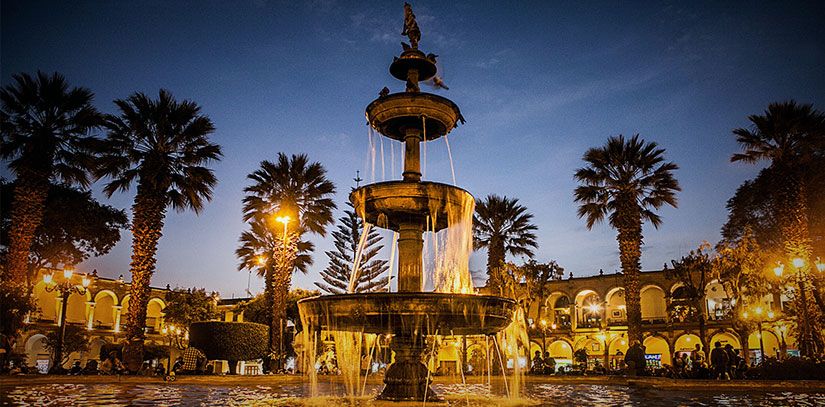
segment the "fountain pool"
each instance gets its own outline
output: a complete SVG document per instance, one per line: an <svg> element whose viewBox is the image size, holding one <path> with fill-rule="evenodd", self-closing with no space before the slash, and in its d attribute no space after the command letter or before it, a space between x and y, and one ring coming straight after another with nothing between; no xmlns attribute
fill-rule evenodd
<svg viewBox="0 0 825 407"><path fill-rule="evenodd" d="M367 395L353 399L341 396L325 396L314 398L305 398L310 392L308 383L297 382L248 385L165 383L58 384L26 384L14 385L0 384L0 405L111 406L142 405L225 406L315 406L394 406L400 403L374 400L383 385L377 381L371 381L367 386ZM757 386L750 390L709 391L705 390L676 390L651 386L640 387L603 384L566 384L526 381L521 392L525 399L511 400L504 397L505 391L502 381L494 379L492 384L449 384L436 382L431 387L443 397L443 402L425 404L457 406L537 405L570 406L574 405L607 406L743 405L754 406L768 406L787 405L813 406L825 404L825 388L813 387L806 391L759 390ZM327 382L322 380L318 384L321 394L345 395L344 384L339 381ZM422 402L409 402L404 404L423 406Z"/></svg>

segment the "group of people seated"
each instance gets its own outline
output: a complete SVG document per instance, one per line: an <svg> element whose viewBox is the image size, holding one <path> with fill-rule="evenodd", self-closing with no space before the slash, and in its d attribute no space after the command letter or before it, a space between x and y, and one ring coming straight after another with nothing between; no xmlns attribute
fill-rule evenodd
<svg viewBox="0 0 825 407"><path fill-rule="evenodd" d="M68 372L69 375L119 375L128 373L126 369L119 357L117 351L111 351L108 356L101 357L100 361L92 359L88 360L85 367L81 367L81 362L76 360Z"/></svg>

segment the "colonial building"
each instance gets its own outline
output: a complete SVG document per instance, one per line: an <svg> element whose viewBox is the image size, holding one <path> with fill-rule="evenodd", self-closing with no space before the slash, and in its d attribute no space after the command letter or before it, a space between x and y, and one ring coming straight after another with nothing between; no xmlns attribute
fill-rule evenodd
<svg viewBox="0 0 825 407"><path fill-rule="evenodd" d="M753 309L759 308L760 317L751 312L750 318L759 317L762 322L762 332L751 331L747 337L733 329L735 299L730 296L719 281L710 281L705 288L706 295L701 302L701 308L690 313L687 306L688 290L682 282L669 278L664 271L647 271L640 276L642 318L646 351L649 364L655 366L672 363L672 356L678 352L690 353L701 340L697 313L704 313L707 319L705 343L712 347L716 341L731 345L751 360L760 359L760 338L766 357L779 357L786 354L798 354L796 340L789 330L792 321L783 314L788 298L778 294L764 296L760 304L750 304ZM540 304L534 298L528 317L528 330L531 343L531 356L536 351L547 351L556 361L558 366L572 363L573 353L582 348L588 353L589 364L614 365L621 361L628 348L626 306L621 274L605 274L601 272L596 276L565 279L551 282L546 292L546 299ZM472 339L466 354L471 358L474 351L483 352L483 345L479 339ZM450 351L443 355L449 357L456 352Z"/></svg>
<svg viewBox="0 0 825 407"><path fill-rule="evenodd" d="M90 283L83 293L74 292L69 296L66 311L66 323L86 327L90 346L89 351L80 354L76 352L70 355L67 366L77 360L84 364L87 359L98 359L102 345L120 342L124 339L122 328L130 299L129 292L130 283L121 278L111 279L89 274ZM59 328L62 319L63 299L60 292L48 290L49 285L43 280L43 276L52 275L54 279L63 279L62 270L43 269L38 273L33 292L38 308L28 316L26 327L17 345L17 352L27 354L28 364L44 372L50 368L50 355L44 346L45 335ZM166 345L166 339L161 333L167 289L151 287L149 298L146 322L147 343ZM71 278L80 288L83 275L76 273Z"/></svg>

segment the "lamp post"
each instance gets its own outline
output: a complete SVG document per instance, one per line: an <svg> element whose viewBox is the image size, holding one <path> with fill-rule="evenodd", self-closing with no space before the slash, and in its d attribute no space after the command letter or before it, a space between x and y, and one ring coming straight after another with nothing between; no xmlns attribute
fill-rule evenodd
<svg viewBox="0 0 825 407"><path fill-rule="evenodd" d="M760 364L764 362L765 356L764 345L762 333L762 323L768 320L774 320L774 311L769 311L765 312L765 311L761 305L758 305L750 311L744 311L743 314L744 319L753 319L757 324L759 344L760 346Z"/></svg>
<svg viewBox="0 0 825 407"><path fill-rule="evenodd" d="M802 310L802 318L799 318L799 323L801 326L800 351L803 356L811 356L814 344L810 327L810 318L808 308L805 280L803 273L803 269L805 266L805 260L799 257L792 259L791 263L796 270L797 285L799 289L800 303ZM784 265L780 263L773 269L777 277L782 277L784 270ZM825 270L825 266L818 260L816 266L818 270Z"/></svg>
<svg viewBox="0 0 825 407"><path fill-rule="evenodd" d="M542 327L542 359L546 353L546 340L547 322L545 319L541 319L540 323Z"/></svg>
<svg viewBox="0 0 825 407"><path fill-rule="evenodd" d="M179 349L183 349L181 338L181 333L183 332L180 327L174 326L176 325L164 325L161 331L162 334L167 337L169 345L168 346L168 356L166 374L170 376L172 369L172 357L171 359L173 347L174 346ZM187 332L184 339L188 339L188 332Z"/></svg>
<svg viewBox="0 0 825 407"><path fill-rule="evenodd" d="M66 267L63 271L64 279L59 282L55 281L53 274L47 274L42 277L45 284L45 288L47 292L59 292L62 298L61 313L59 324L59 334L57 343L54 350L54 361L49 373L62 373L64 370L62 366L63 350L66 326L67 310L68 300L71 294L75 292L84 296L91 281L87 275L83 276L80 285L73 284L71 280L74 274L74 270L70 267Z"/></svg>

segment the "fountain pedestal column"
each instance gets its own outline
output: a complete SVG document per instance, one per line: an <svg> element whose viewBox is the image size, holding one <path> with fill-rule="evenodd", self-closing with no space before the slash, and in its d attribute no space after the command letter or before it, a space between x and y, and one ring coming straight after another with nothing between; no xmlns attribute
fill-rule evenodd
<svg viewBox="0 0 825 407"><path fill-rule="evenodd" d="M427 367L422 362L422 356L426 348L425 336L413 334L396 334L392 339L390 347L395 353L395 361L387 369L384 379L385 386L378 398L379 400L402 401L420 401L424 400L437 401L441 400L429 386L432 381L429 376Z"/></svg>
<svg viewBox="0 0 825 407"><path fill-rule="evenodd" d="M422 262L423 242L421 226L417 223L402 223L399 228L398 243L398 292L418 292L422 291Z"/></svg>

